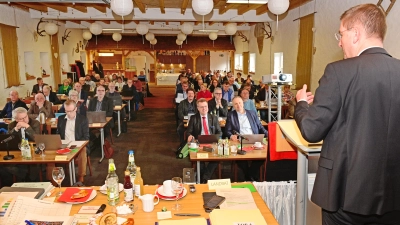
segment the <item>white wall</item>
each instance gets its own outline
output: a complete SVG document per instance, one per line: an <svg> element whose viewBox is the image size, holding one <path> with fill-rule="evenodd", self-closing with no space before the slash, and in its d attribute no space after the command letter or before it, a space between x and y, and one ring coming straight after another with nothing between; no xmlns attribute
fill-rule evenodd
<svg viewBox="0 0 400 225"><path fill-rule="evenodd" d="M229 70L228 64L229 66L229 52L219 51L210 51L210 70L214 71L215 70L216 70L224 71Z"/></svg>
<svg viewBox="0 0 400 225"><path fill-rule="evenodd" d="M154 64L154 59L148 52L144 51L134 51L136 52L132 52L125 58L131 58L139 56L144 56L145 58L145 74L147 75L147 79L150 80L149 73L150 68L150 64ZM137 66L138 73L138 75L140 71L143 71L143 66ZM154 52L153 54L155 54Z"/></svg>

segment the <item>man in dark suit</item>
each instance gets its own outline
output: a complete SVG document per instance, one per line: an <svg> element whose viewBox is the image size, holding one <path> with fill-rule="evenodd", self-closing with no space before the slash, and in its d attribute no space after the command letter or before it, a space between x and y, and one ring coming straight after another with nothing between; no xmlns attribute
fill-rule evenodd
<svg viewBox="0 0 400 225"><path fill-rule="evenodd" d="M197 100L197 106L198 112L190 118L188 126L186 133L188 137L187 141L189 142L193 140L198 138L198 135L203 135L222 134L220 126L218 121L218 117L215 116L208 113L208 106L207 102L204 98L200 98L202 99ZM215 170L218 165L218 162L209 162L206 168L205 163L201 161L201 179L202 183L206 183L210 179Z"/></svg>
<svg viewBox="0 0 400 225"><path fill-rule="evenodd" d="M196 101L195 97L195 93L193 89L189 88L187 91L187 98L184 100L180 102L178 109L179 127L178 125L177 132L179 137L180 143L184 143L184 130L185 132L184 123L184 119L186 115L186 117L190 114L194 114L198 112L197 109Z"/></svg>
<svg viewBox="0 0 400 225"><path fill-rule="evenodd" d="M56 93L52 92L50 87L47 85L46 84L43 88L43 93L45 97L45 101L46 100L54 104L54 105L61 104L62 104L62 103L59 98L58 98Z"/></svg>
<svg viewBox="0 0 400 225"><path fill-rule="evenodd" d="M136 88L133 84L133 80L132 79L128 79L127 82L128 83L124 85L122 89L122 92L131 92L133 97L131 101L130 99L130 104L132 111L131 111L131 115L135 115L132 112L136 111L135 110L136 102L140 101L139 100L138 94L136 90ZM126 112L128 112L129 108L128 107L124 107L126 108Z"/></svg>
<svg viewBox="0 0 400 225"><path fill-rule="evenodd" d="M37 80L37 84L34 85L32 90L32 94L36 94L42 92L43 90L43 86L48 85L44 83L43 84L43 79L40 77L39 77L35 80Z"/></svg>
<svg viewBox="0 0 400 225"><path fill-rule="evenodd" d="M215 88L214 91L214 98L208 101L208 108L210 112L218 117L226 117L228 112L228 102L224 99L222 97L222 89L220 88Z"/></svg>
<svg viewBox="0 0 400 225"><path fill-rule="evenodd" d="M74 85L74 90L78 92L78 98L80 102L84 105L86 105L88 97L88 93L82 89L82 86L80 82L76 82Z"/></svg>
<svg viewBox="0 0 400 225"><path fill-rule="evenodd" d="M176 100L177 96L178 98L178 94L181 94L183 99L187 99L187 90L189 87L189 83L187 82L187 78L182 78L180 79L182 82L176 85L176 89L175 100ZM178 127L180 122L178 112L180 102L177 102L175 101L175 109L176 124Z"/></svg>
<svg viewBox="0 0 400 225"><path fill-rule="evenodd" d="M12 116L12 112L15 108L22 107L26 109L28 109L28 108L25 102L24 102L19 99L19 95L18 92L13 90L14 91L10 91L9 95L10 97L10 101L6 103L6 104L3 109L0 113L0 118L11 118Z"/></svg>
<svg viewBox="0 0 400 225"><path fill-rule="evenodd" d="M57 131L60 135L62 140L71 141L84 141L89 140L89 126L87 118L77 113L77 108L75 100L67 100L64 104L66 115L60 116L58 119L57 127ZM87 152L85 146L81 151L77 157L78 167L78 181L83 182L86 174L87 160Z"/></svg>
<svg viewBox="0 0 400 225"><path fill-rule="evenodd" d="M97 89L96 94L97 96L91 99L89 104L88 111L106 111L106 117L112 117L113 115L113 111L114 105L113 100L105 96L105 88L102 86L98 86ZM114 122L112 119L107 125L105 129L104 130L106 135L109 129L114 127Z"/></svg>
<svg viewBox="0 0 400 225"><path fill-rule="evenodd" d="M353 7L342 14L339 32L335 35L344 53L344 59L327 65L324 74L321 78L314 98L310 92L306 92L306 84L297 93L297 104L295 110L295 119L304 138L310 142L323 141L317 174L311 200L322 208L322 224L400 224L400 153L399 149L400 139L400 96L397 91L400 84L400 61L391 57L383 48L383 41L386 31L385 13L377 6L373 4L365 4Z"/></svg>
<svg viewBox="0 0 400 225"><path fill-rule="evenodd" d="M264 134L267 138L268 132L262 125L257 115L254 111L244 109L243 100L238 96L233 98L232 103L235 110L228 113L225 129L225 136L230 138L233 142L238 140L238 136L234 134L234 131L238 132L241 134ZM253 160L249 168L247 161L238 161L237 163L239 167L243 170L246 180L257 181L259 174L259 167L265 162L258 160Z"/></svg>

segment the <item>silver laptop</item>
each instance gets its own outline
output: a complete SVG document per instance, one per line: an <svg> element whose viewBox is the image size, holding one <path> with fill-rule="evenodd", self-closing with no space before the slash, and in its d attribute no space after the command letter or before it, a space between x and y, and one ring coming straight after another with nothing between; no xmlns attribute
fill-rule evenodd
<svg viewBox="0 0 400 225"><path fill-rule="evenodd" d="M35 142L36 144L40 143L44 143L45 145L45 150L56 150L65 148L69 145L67 144L62 144L61 138L59 134L54 134L56 135L35 135Z"/></svg>
<svg viewBox="0 0 400 225"><path fill-rule="evenodd" d="M88 111L87 114L88 122L89 124L96 123L105 123L106 121L106 111Z"/></svg>
<svg viewBox="0 0 400 225"><path fill-rule="evenodd" d="M220 136L220 134L215 134L211 135L198 135L198 140L200 144L207 144L211 143L218 142L218 140Z"/></svg>
<svg viewBox="0 0 400 225"><path fill-rule="evenodd" d="M254 144L256 142L261 142L261 143L263 142L264 134L254 134L250 135L242 135L248 139L248 140L243 139L243 144Z"/></svg>

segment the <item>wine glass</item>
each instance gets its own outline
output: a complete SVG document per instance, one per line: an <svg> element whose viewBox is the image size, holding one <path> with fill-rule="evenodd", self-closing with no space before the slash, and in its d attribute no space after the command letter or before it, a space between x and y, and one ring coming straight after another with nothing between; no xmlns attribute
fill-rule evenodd
<svg viewBox="0 0 400 225"><path fill-rule="evenodd" d="M45 146L45 144L43 143L39 143L38 146L41 151L41 157L44 158L45 156L44 152Z"/></svg>
<svg viewBox="0 0 400 225"><path fill-rule="evenodd" d="M179 177L173 177L171 180L171 184L173 192L175 193L176 199L176 203L172 209L175 210L179 210L183 207L179 204L178 203L178 198L180 194L181 194L183 190L183 186L182 179Z"/></svg>
<svg viewBox="0 0 400 225"><path fill-rule="evenodd" d="M59 191L57 195L58 196L62 195L61 188L61 184L65 177L65 173L62 167L54 167L52 171L52 176L54 181L58 184L59 188Z"/></svg>

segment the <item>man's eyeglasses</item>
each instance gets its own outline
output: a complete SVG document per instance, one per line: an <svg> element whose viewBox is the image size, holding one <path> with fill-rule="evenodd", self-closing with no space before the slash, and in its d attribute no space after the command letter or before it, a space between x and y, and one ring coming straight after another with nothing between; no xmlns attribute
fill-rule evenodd
<svg viewBox="0 0 400 225"><path fill-rule="evenodd" d="M105 90L97 90L97 92L105 92Z"/></svg>
<svg viewBox="0 0 400 225"><path fill-rule="evenodd" d="M25 120L28 116L27 114L25 117L21 118L15 118L16 121L21 121Z"/></svg>
<svg viewBox="0 0 400 225"><path fill-rule="evenodd" d="M339 32L334 34L337 41L340 41L342 37L344 32L351 30L353 28L349 28L349 29L342 31L337 31Z"/></svg>
<svg viewBox="0 0 400 225"><path fill-rule="evenodd" d="M66 113L71 113L75 111L76 107L74 109L69 111L65 110Z"/></svg>
<svg viewBox="0 0 400 225"><path fill-rule="evenodd" d="M221 93L215 93L213 94L218 95L223 94Z"/></svg>

